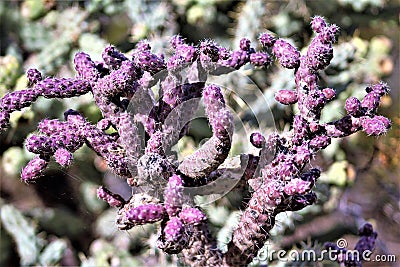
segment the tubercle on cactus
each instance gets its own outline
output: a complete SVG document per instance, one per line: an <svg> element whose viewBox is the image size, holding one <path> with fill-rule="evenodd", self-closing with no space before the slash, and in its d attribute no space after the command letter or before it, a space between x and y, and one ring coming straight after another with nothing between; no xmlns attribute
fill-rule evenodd
<svg viewBox="0 0 400 267"><path fill-rule="evenodd" d="M318 72L327 67L333 56L333 45L339 28L335 25L328 25L323 18L317 16L312 19L312 27L316 34L304 56L289 42L266 33L261 34L259 40L264 51L255 51L248 39L242 39L238 50L231 51L210 40L205 40L197 46L186 44L182 37L176 36L171 39L171 46L175 52L169 59L151 52L151 45L145 41L139 42L131 58L127 57L112 46L106 47L102 55L103 62L94 62L87 54L80 52L75 55L74 63L77 74L75 78L42 78L40 72L34 69L28 70L28 89L6 94L0 101L0 129L7 128L11 113L31 105L38 97L53 98L68 98L91 93L104 118L94 126L75 110L65 111L65 120L45 119L38 124L40 134L29 137L26 142L27 149L38 155L23 169L21 179L27 183L35 181L42 175L52 156L60 164L66 167L72 164L74 152L85 143L106 161L110 169L132 186L164 186L165 190L154 197L143 193L134 195L127 201L103 187L98 189L97 196L118 209L117 224L120 229L128 229L140 224L162 222L157 246L167 253L182 253L184 261L193 266L240 266L248 264L269 237L269 231L274 227L276 215L281 212L299 210L316 202L316 195L312 190L321 170L307 167L310 161L318 151L328 146L333 138L341 138L362 130L368 135L378 136L386 133L391 124L389 119L376 114L381 97L389 91L387 84L381 83L368 87L366 96L361 100L354 98L347 99L345 107L347 115L335 121L324 123L320 121L321 112L325 105L335 97L335 91L331 88L321 88L318 84ZM206 83L207 74L231 72L249 63L255 66L268 66L274 57L284 68L294 69L296 91L282 90L275 95L276 100L285 105L298 103L299 112L294 118L291 131L284 134L275 133L265 136L258 131L249 136L252 146L261 149L259 155L242 155L244 170L241 179L247 182L252 189L251 198L239 221L239 225L234 231L226 253L219 250L208 229L206 214L189 202L184 202L184 188L206 185L218 179L226 169L222 167L230 152L233 130L233 120L220 88L215 85ZM197 98L202 98L213 135L200 149L180 162L172 161L166 153L175 141L187 133L187 118L194 114L198 104ZM148 137L145 148L142 150L138 127L141 123ZM156 101L149 88L161 80L160 98ZM182 75L183 64L194 65L198 67ZM264 158L267 153L273 153L273 161L267 162ZM111 136L104 131L111 127L118 133ZM129 102L134 102L135 113L131 115ZM176 126L181 130L176 136L172 136ZM182 103L192 102L189 106L182 108Z"/></svg>

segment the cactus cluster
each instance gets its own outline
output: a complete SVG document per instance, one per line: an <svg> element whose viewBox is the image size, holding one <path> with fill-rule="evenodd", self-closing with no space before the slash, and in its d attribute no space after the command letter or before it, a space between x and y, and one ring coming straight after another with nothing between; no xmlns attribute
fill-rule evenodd
<svg viewBox="0 0 400 267"><path fill-rule="evenodd" d="M268 238L279 213L300 210L316 202L317 196L313 188L321 173L318 168L311 168L309 163L319 151L325 149L333 138L341 138L360 131L372 136L384 135L391 126L390 119L376 114L381 99L390 89L382 82L368 86L362 100L352 97L347 99L345 105L347 115L330 122L321 122L321 113L326 104L335 98L335 89L319 85L319 73L330 65L333 55L333 46L338 30L336 25L330 25L321 17L315 16L310 23L315 34L306 52L302 53L288 41L265 32L259 36L260 50L254 47L249 39L242 38L237 49L232 51L212 40L205 40L196 45L189 44L180 36L173 37L170 42L173 54L169 56L152 52L151 43L140 41L130 57L122 53L113 46L107 46L103 52L101 61L94 61L87 53L77 52L74 58L74 65L77 75L73 78L44 77L36 68L27 71L28 88L6 94L0 101L0 129L7 129L11 113L32 105L39 98L72 98L91 93L102 117L95 125L76 110L66 110L63 119L43 119L38 126L39 134L30 136L26 141L26 149L36 155L22 171L21 178L26 183L36 182L43 175L52 158L63 167L72 166L74 153L85 144L107 163L108 168L134 188L145 187L149 192L134 194L127 200L103 186L97 190L97 196L118 209L117 226L125 230L140 225L161 222L157 244L158 248L169 254L182 253L184 262L192 266L241 266L250 263ZM248 153L241 157L245 167L239 179L248 183L251 190L250 197L225 252L221 251L210 231L206 214L197 206L185 190L218 182L226 170L223 166L231 151L234 128L233 117L220 87L207 81L208 76L230 73L246 65L268 67L274 59L284 68L294 70L295 90L280 89L274 97L282 105L297 105L299 111L294 117L291 130L281 133L256 132L249 136L250 143L258 150L256 155ZM170 155L171 147L189 132L188 123L200 104L201 99L213 135L192 154L179 161ZM154 95L153 88L158 84L158 99ZM265 160L272 155L272 161Z"/></svg>

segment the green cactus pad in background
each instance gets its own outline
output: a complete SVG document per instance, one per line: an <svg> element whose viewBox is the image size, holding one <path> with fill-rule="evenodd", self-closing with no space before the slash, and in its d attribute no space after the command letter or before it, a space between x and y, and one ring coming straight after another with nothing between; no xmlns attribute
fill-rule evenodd
<svg viewBox="0 0 400 267"><path fill-rule="evenodd" d="M32 265L36 263L38 259L40 251L42 247L42 243L36 235L36 229L29 220L24 217L20 211L11 205L2 205L1 208L1 218L2 224L7 232L12 238L16 244L19 256L21 261L21 265Z"/></svg>
<svg viewBox="0 0 400 267"><path fill-rule="evenodd" d="M39 262L41 266L51 266L55 265L60 261L64 254L67 248L67 244L65 240L60 239L56 239L47 245L39 257Z"/></svg>

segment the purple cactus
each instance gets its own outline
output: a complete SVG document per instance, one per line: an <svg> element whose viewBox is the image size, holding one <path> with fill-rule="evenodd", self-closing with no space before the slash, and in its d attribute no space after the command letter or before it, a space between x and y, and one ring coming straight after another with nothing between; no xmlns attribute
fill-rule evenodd
<svg viewBox="0 0 400 267"><path fill-rule="evenodd" d="M6 111L0 111L0 131L7 128L9 125L10 113Z"/></svg>
<svg viewBox="0 0 400 267"><path fill-rule="evenodd" d="M367 86L365 98L348 97L345 104L346 115L334 121L324 123L320 120L322 109L336 96L335 89L319 86L319 72L328 66L333 56L333 47L339 27L330 25L321 17L315 16L310 25L316 34L303 56L291 43L267 33L260 34L259 41L264 51L255 51L249 39L241 38L238 50L232 51L211 40L204 40L198 45L186 44L181 36L174 36L170 42L174 54L170 57L152 53L150 44L145 41L139 42L131 58L118 51L114 46L107 46L102 53L103 61L95 62L84 51L75 54L74 63L77 74L75 78L43 78L38 69L27 70L28 88L6 94L0 101L0 131L8 127L11 113L29 106L39 97L52 98L72 98L91 92L103 117L94 125L81 114L73 110L65 111L64 120L44 119L38 125L39 135L31 135L26 141L27 150L37 154L22 171L21 179L29 184L42 176L52 157L64 168L73 163L73 153L85 144L105 160L109 169L122 178L131 186L145 186L157 195L135 194L127 201L102 186L97 190L97 196L118 209L117 224L120 229L129 229L137 225L162 222L157 246L169 254L182 253L182 258L189 266L244 266L250 263L270 235L270 230L274 227L276 215L282 212L299 210L316 202L317 196L313 189L321 170L308 167L318 151L327 147L334 138L341 138L363 130L368 135L377 136L385 134L391 126L390 120L377 114L381 98L390 91L385 82ZM207 83L207 74L229 73L249 63L257 67L270 65L274 56L283 68L294 69L295 90L280 89L274 97L279 103L287 105L297 104L298 109L289 132L268 134L256 131L250 135L250 143L257 149L259 155L245 154L240 156L240 167L231 167L229 156L234 128L233 119L220 87ZM190 187L218 185L219 178L239 177L239 184L248 184L251 188L248 204L244 209L226 252L220 250L210 232L206 214L187 200ZM212 133L211 138L192 154L180 160L170 156L171 147L188 132L188 126L200 103L201 98ZM372 249L377 235L369 224L360 230L361 238L355 249L361 251ZM158 83L160 87L158 98L154 97L153 90ZM211 193L220 190L209 187ZM111 135L109 129L115 130Z"/></svg>
<svg viewBox="0 0 400 267"><path fill-rule="evenodd" d="M64 167L67 167L71 165L73 161L73 154L69 151L63 148L60 148L56 150L54 154L54 157L57 163Z"/></svg>
<svg viewBox="0 0 400 267"><path fill-rule="evenodd" d="M263 46L269 48L267 47L272 47L275 43L276 42L276 38L271 35L272 34L266 33L264 33L260 35L259 40L260 42Z"/></svg>
<svg viewBox="0 0 400 267"><path fill-rule="evenodd" d="M35 69L28 69L27 73L26 73L28 81L28 86L31 87L38 83L38 82L42 80L42 75L39 70Z"/></svg>
<svg viewBox="0 0 400 267"><path fill-rule="evenodd" d="M121 207L127 203L125 201L120 195L113 193L103 186L102 186L97 189L97 196L101 199L107 202L110 206L115 207Z"/></svg>
<svg viewBox="0 0 400 267"><path fill-rule="evenodd" d="M205 221L207 218L205 214L203 212L196 208L185 208L179 213L179 217L184 223L189 224L198 225Z"/></svg>
<svg viewBox="0 0 400 267"><path fill-rule="evenodd" d="M286 41L281 39L278 39L278 40L274 42L272 50L275 56L279 61L279 62L282 66L286 68L291 69L298 67L299 63L300 54L298 50L293 46Z"/></svg>
<svg viewBox="0 0 400 267"><path fill-rule="evenodd" d="M149 223L153 223L161 220L165 217L166 213L165 208L160 204L143 204L127 211L127 220L134 225L140 225Z"/></svg>
<svg viewBox="0 0 400 267"><path fill-rule="evenodd" d="M21 175L21 179L26 182L31 182L40 177L47 166L49 161L44 158L42 158L38 156L35 157L35 158L30 161L22 171Z"/></svg>
<svg viewBox="0 0 400 267"><path fill-rule="evenodd" d="M104 62L109 68L113 69L117 69L121 66L122 62L128 60L127 57L120 52L113 46L107 46L104 50L102 54L102 59L103 57Z"/></svg>
<svg viewBox="0 0 400 267"><path fill-rule="evenodd" d="M178 168L180 172L189 177L196 179L203 177L207 177L210 173L218 168L218 167L226 158L231 146L231 137L233 129L232 120L233 122L232 116L229 111L225 106L225 101L219 87L214 85L209 85L203 91L203 96L206 112L209 117L209 121L211 125L214 134L207 142L203 144L201 148L191 155L185 158L181 163Z"/></svg>
<svg viewBox="0 0 400 267"><path fill-rule="evenodd" d="M251 42L250 40L246 38L243 38L240 40L240 44L239 45L241 50L245 51L249 51L251 46Z"/></svg>
<svg viewBox="0 0 400 267"><path fill-rule="evenodd" d="M180 176L176 175L174 175L170 177L166 188L165 187L164 196L165 208L167 212L170 217L176 216L180 211L182 207L183 201L183 191L184 187L183 186L183 182Z"/></svg>
<svg viewBox="0 0 400 267"><path fill-rule="evenodd" d="M10 113L17 110L21 110L22 108L30 106L38 97L38 95L35 91L31 90L19 90L21 91L17 91L6 94L1 100L0 103L0 109L4 111L2 112L6 112Z"/></svg>
<svg viewBox="0 0 400 267"><path fill-rule="evenodd" d="M250 140L251 144L257 148L261 148L265 146L266 141L264 136L260 133L259 132L255 132L250 135Z"/></svg>
<svg viewBox="0 0 400 267"><path fill-rule="evenodd" d="M297 95L296 91L290 90L279 90L275 95L275 100L276 100L280 103L286 105L295 104L297 101Z"/></svg>
<svg viewBox="0 0 400 267"><path fill-rule="evenodd" d="M181 252L188 244L190 237L185 225L180 219L176 217L172 217L167 221L165 225L162 225L161 234L156 245L165 252L171 254L176 254Z"/></svg>
<svg viewBox="0 0 400 267"><path fill-rule="evenodd" d="M268 66L272 61L270 57L267 53L259 52L255 52L257 53L252 53L250 56L250 62L255 66Z"/></svg>

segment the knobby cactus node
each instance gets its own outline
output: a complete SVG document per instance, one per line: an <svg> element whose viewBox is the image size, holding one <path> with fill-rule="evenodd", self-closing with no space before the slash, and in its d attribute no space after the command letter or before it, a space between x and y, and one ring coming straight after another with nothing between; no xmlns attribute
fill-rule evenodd
<svg viewBox="0 0 400 267"><path fill-rule="evenodd" d="M346 100L345 107L347 114L338 120L327 122L320 121L321 113L326 104L336 96L333 88L320 88L318 72L326 68L333 57L333 47L338 31L337 25L330 25L321 17L315 16L311 24L315 36L304 54L287 41L267 33L260 34L259 40L262 50L257 51L247 38L240 39L240 49L231 51L211 40L204 40L197 46L189 44L180 36L174 36L170 42L174 54L168 59L163 55L152 53L150 43L143 41L138 43L132 56L125 56L113 46L107 46L102 53L103 62L94 62L87 53L80 52L75 55L74 63L77 74L75 78L43 78L38 69L27 70L28 89L7 93L0 101L0 129L8 128L11 113L29 106L40 97L51 98L69 98L91 93L103 117L96 125L92 124L79 112L72 110L65 111L65 119L43 119L38 126L38 133L26 139L26 148L36 155L21 172L21 179L28 184L41 177L52 158L64 168L73 164L73 153L85 144L105 160L109 169L133 186L149 186L149 192L158 191L155 195L137 194L126 200L102 186L97 191L98 197L118 209L117 225L122 229L129 229L138 225L160 222L161 227L157 244L160 249L171 254L181 253L183 261L192 266L244 266L251 262L270 235L270 230L274 227L277 214L288 211L297 211L316 202L317 198L313 188L322 171L316 168L310 168L309 164L317 152L327 147L333 138L341 138L363 130L368 135L377 136L385 134L391 126L390 119L376 114L381 99L390 89L382 82L368 87L363 99L351 97ZM246 154L241 157L245 161L243 174L240 179L248 182L252 190L251 197L233 233L226 252L221 251L209 230L205 213L185 196L185 189L206 185L218 180L227 168L223 166L231 149L234 128L233 117L226 103L222 89L216 85L207 83L207 74L229 73L249 63L257 67L270 65L274 58L283 68L294 69L296 90L281 89L274 97L280 104L289 105L297 103L299 112L295 115L291 130L286 133L268 133L255 132L248 138L252 145L261 150L259 155ZM179 161L168 156L167 152L188 130L188 123L199 105L199 97L203 102L207 118L212 130L212 137L191 155ZM362 236L356 247L359 251L373 248L376 234L368 224L359 232ZM160 96L155 100L150 88L159 81L161 85ZM273 153L273 159L269 162L262 159L266 153ZM184 77L181 72L185 64L192 66ZM117 130L113 135L105 131L110 128ZM141 147L143 139L147 140L144 148ZM351 262L343 262L348 266L353 266Z"/></svg>

